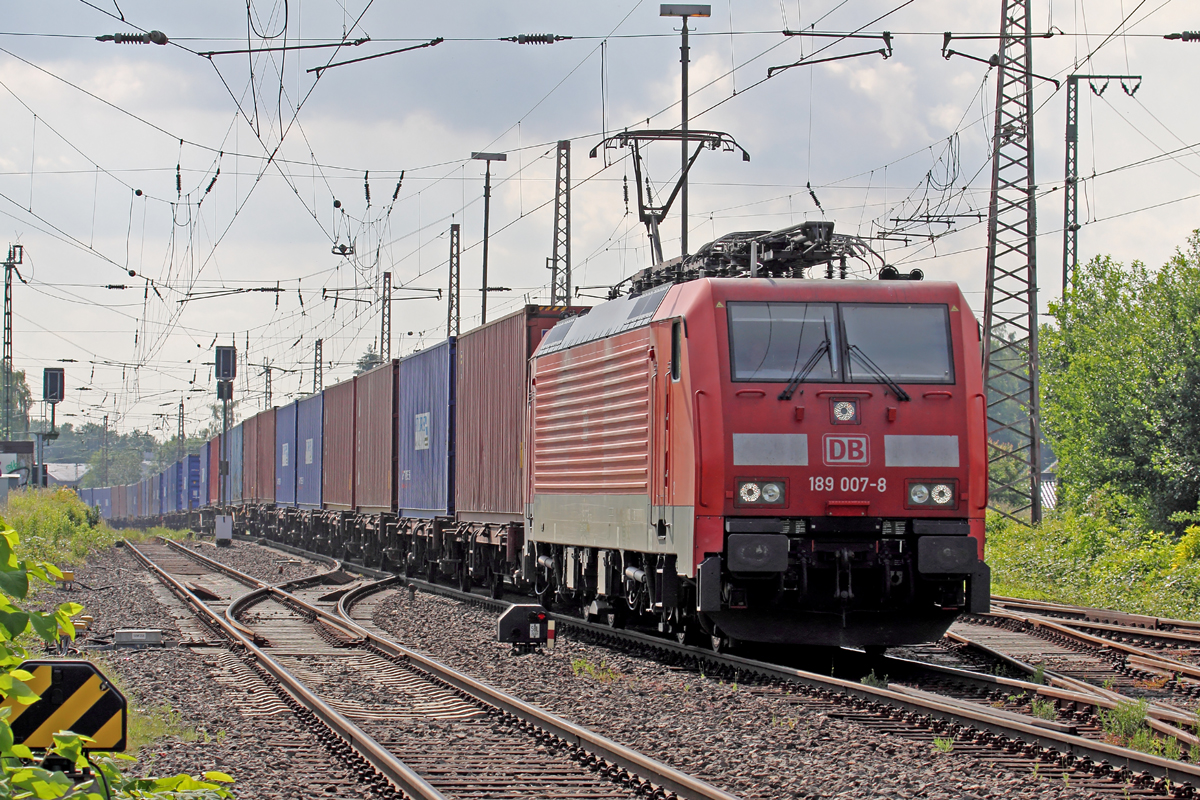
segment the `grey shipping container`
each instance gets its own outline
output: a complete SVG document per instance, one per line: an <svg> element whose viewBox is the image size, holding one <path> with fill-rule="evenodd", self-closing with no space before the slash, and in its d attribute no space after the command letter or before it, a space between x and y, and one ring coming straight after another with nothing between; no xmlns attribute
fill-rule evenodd
<svg viewBox="0 0 1200 800"><path fill-rule="evenodd" d="M354 469L355 475L354 502L357 509L366 513L388 512L395 508L395 430L397 361L393 361L359 375L356 389L355 454Z"/></svg>
<svg viewBox="0 0 1200 800"><path fill-rule="evenodd" d="M322 504L323 424L324 397L321 392L296 401L296 505L302 508L320 508Z"/></svg>
<svg viewBox="0 0 1200 800"><path fill-rule="evenodd" d="M228 457L229 464L228 468L226 500L228 504L241 504L243 495L243 445L244 433L243 424L240 423L229 430Z"/></svg>
<svg viewBox="0 0 1200 800"><path fill-rule="evenodd" d="M452 515L454 510L453 478L454 450L454 408L455 338L451 339L401 360L398 371L397 409L397 503L400 516L422 518Z"/></svg>
<svg viewBox="0 0 1200 800"><path fill-rule="evenodd" d="M322 504L324 508L335 510L353 510L355 506L354 484L355 432L355 401L356 379L351 379L324 390L323 415L324 421L322 446L323 456L322 471L323 477Z"/></svg>
<svg viewBox="0 0 1200 800"><path fill-rule="evenodd" d="M296 506L296 429L297 401L277 409L275 413L275 435L274 456L275 472L274 501L277 506Z"/></svg>
<svg viewBox="0 0 1200 800"><path fill-rule="evenodd" d="M460 521L520 522L524 515L524 428L528 389L528 362L543 335L564 316L581 312L583 308L530 306L462 335L457 339L455 410L455 512Z"/></svg>

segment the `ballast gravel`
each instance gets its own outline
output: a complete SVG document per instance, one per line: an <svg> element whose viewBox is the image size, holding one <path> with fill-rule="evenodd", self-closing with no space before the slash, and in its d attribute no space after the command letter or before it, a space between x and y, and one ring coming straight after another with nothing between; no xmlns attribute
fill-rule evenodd
<svg viewBox="0 0 1200 800"><path fill-rule="evenodd" d="M1060 775L1047 765L1038 780L962 754L937 752L931 742L920 743L845 721L806 704L806 699L769 686L743 686L563 637L553 650L516 656L509 645L495 642L497 614L432 594L392 592L378 602L372 621L401 643L556 714L741 796L757 798L926 798L933 800L1000 798L1087 798L1095 794L1064 784Z"/></svg>
<svg viewBox="0 0 1200 800"><path fill-rule="evenodd" d="M379 797L289 713L262 714L265 705L281 710L276 693L247 669L232 669L225 649L176 647L88 651L89 642L110 641L113 630L123 628L160 629L171 644L183 638L172 616L191 613L171 603L172 599L123 547L95 553L88 563L75 568L75 590L44 589L34 601L43 607L64 602L77 602L95 619L92 629L78 640L86 655L125 692L132 714L150 720L150 727L168 734L134 754L138 760L122 768L127 775L168 776L183 772L198 774L212 770L225 772L237 780L232 789L240 800L296 800L314 797L351 799ZM231 550L242 550L243 565L278 570L279 553L244 544ZM326 568L305 562L308 573L322 571ZM215 549L210 544L201 551L210 556Z"/></svg>

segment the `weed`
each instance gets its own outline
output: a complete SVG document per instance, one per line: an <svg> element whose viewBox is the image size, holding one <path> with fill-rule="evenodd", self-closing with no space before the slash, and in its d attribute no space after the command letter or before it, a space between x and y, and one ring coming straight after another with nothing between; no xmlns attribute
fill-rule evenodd
<svg viewBox="0 0 1200 800"><path fill-rule="evenodd" d="M881 678L877 676L873 668L870 673L861 679L860 683L871 688L882 689L886 689L888 685L888 677L886 674Z"/></svg>
<svg viewBox="0 0 1200 800"><path fill-rule="evenodd" d="M738 683L736 682L731 683L732 691L737 692L738 690Z"/></svg>
<svg viewBox="0 0 1200 800"><path fill-rule="evenodd" d="M1035 782L1040 780L1040 762L1035 762L1033 765L1031 770L1032 778Z"/></svg>
<svg viewBox="0 0 1200 800"><path fill-rule="evenodd" d="M1061 777L1063 782L1064 788L1069 788L1070 784L1070 780L1068 772L1063 772Z"/></svg>
<svg viewBox="0 0 1200 800"><path fill-rule="evenodd" d="M1031 715L1036 718L1046 720L1055 720L1057 716L1055 705L1052 700L1044 700L1034 697L1031 701Z"/></svg>
<svg viewBox="0 0 1200 800"><path fill-rule="evenodd" d="M606 662L602 660L598 666L593 664L585 658L573 659L571 665L574 676L579 677L585 675L599 683L612 683L621 677L620 673L616 670L607 666Z"/></svg>
<svg viewBox="0 0 1200 800"><path fill-rule="evenodd" d="M955 741L953 737L935 737L933 740L933 746L935 751L941 753L948 754L952 752Z"/></svg>
<svg viewBox="0 0 1200 800"><path fill-rule="evenodd" d="M1040 663L1036 665L1035 671L1031 679L1032 682L1039 685L1045 685L1045 677L1046 669L1044 663Z"/></svg>
<svg viewBox="0 0 1200 800"><path fill-rule="evenodd" d="M1149 679L1135 681L1136 685L1142 688L1152 690L1162 690L1173 677L1164 675Z"/></svg>
<svg viewBox="0 0 1200 800"><path fill-rule="evenodd" d="M1098 713L1102 727L1108 737L1120 744L1124 744L1132 741L1139 731L1149 732L1145 724L1147 705L1147 700L1143 698L1135 702L1120 701L1114 709L1100 709Z"/></svg>

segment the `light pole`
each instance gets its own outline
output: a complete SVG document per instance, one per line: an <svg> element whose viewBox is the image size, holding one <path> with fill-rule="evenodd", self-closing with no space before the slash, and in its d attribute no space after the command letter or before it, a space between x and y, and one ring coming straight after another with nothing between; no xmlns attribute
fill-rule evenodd
<svg viewBox="0 0 1200 800"><path fill-rule="evenodd" d="M711 17L711 6L690 4L660 4L660 17L682 17L681 61L682 67L681 94L681 192L680 196L681 242L681 256L686 257L688 253L688 184L687 175L689 163L688 133L689 121L689 104L688 69L689 61L688 28L687 21L689 17Z"/></svg>
<svg viewBox="0 0 1200 800"><path fill-rule="evenodd" d="M507 161L507 154L501 153L473 152L471 156L473 160L485 160L484 215L482 267L482 291L481 324L486 323L488 284L488 258L490 203L490 162L495 161Z"/></svg>

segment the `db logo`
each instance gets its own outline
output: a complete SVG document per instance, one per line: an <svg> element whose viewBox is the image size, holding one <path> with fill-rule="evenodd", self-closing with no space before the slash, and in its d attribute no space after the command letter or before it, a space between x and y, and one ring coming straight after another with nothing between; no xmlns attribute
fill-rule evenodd
<svg viewBox="0 0 1200 800"><path fill-rule="evenodd" d="M823 461L826 466L864 466L870 464L869 439L864 435L842 435L826 434L823 438Z"/></svg>

